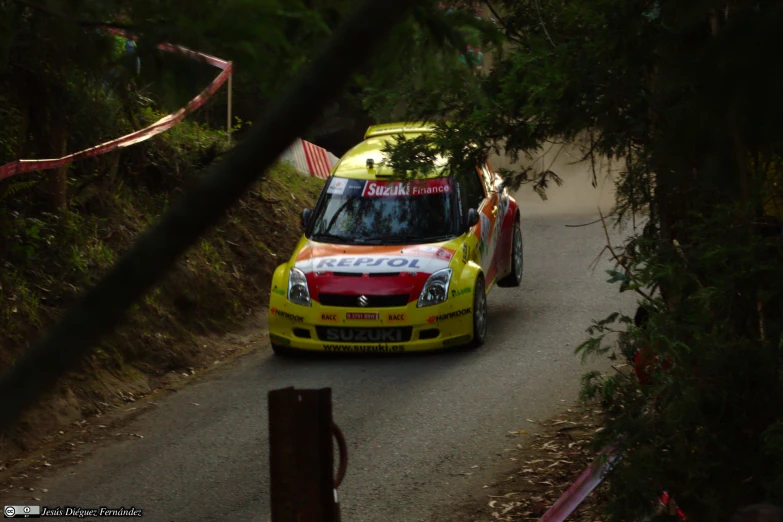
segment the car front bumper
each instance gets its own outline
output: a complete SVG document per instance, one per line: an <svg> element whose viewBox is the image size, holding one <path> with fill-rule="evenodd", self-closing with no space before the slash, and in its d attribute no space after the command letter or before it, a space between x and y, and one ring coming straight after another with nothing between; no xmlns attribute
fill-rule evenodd
<svg viewBox="0 0 783 522"><path fill-rule="evenodd" d="M419 308L414 300L405 307L383 308L350 308L322 306L314 301L310 307L293 304L284 296L273 294L270 300L269 317L269 330L270 340L273 344L298 350L339 353L400 353L438 350L468 344L472 339L473 330L472 319L472 294L450 298L442 304Z"/></svg>

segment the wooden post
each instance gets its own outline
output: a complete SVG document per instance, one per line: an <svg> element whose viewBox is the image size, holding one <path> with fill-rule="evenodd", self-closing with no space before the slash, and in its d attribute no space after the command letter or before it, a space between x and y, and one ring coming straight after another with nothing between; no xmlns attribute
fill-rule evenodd
<svg viewBox="0 0 783 522"><path fill-rule="evenodd" d="M315 390L296 390L292 388L270 391L268 395L271 490L271 508L272 522L340 522L334 479L334 468L331 388Z"/></svg>
<svg viewBox="0 0 783 522"><path fill-rule="evenodd" d="M232 90L233 68L231 73L228 77L227 87L228 91L227 114L227 142L230 147L231 143L232 121ZM233 62L231 62L231 66L233 67Z"/></svg>

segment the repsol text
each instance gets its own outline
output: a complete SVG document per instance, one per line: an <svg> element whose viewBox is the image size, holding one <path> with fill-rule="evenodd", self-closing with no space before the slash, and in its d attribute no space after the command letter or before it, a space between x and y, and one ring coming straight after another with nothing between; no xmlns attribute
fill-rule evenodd
<svg viewBox="0 0 783 522"><path fill-rule="evenodd" d="M419 263L420 259L416 258L392 257L343 257L341 258L321 258L316 265L316 269L328 268L351 267L376 267L381 265L390 267L399 268L405 267L411 269L421 269Z"/></svg>

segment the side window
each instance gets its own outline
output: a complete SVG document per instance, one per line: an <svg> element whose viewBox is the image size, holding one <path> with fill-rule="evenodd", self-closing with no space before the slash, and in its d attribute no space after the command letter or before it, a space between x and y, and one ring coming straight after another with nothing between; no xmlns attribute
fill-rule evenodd
<svg viewBox="0 0 783 522"><path fill-rule="evenodd" d="M457 180L460 185L462 202L464 212L471 208L478 209L486 196L484 184L475 169L470 169L469 171L460 173L456 176Z"/></svg>

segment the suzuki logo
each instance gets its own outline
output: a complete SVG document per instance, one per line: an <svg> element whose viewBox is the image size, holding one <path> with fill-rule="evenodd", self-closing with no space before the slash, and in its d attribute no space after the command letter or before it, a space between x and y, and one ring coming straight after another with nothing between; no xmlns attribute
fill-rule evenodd
<svg viewBox="0 0 783 522"><path fill-rule="evenodd" d="M369 301L367 297L363 295L358 298L358 303L360 307L367 307L369 303Z"/></svg>

